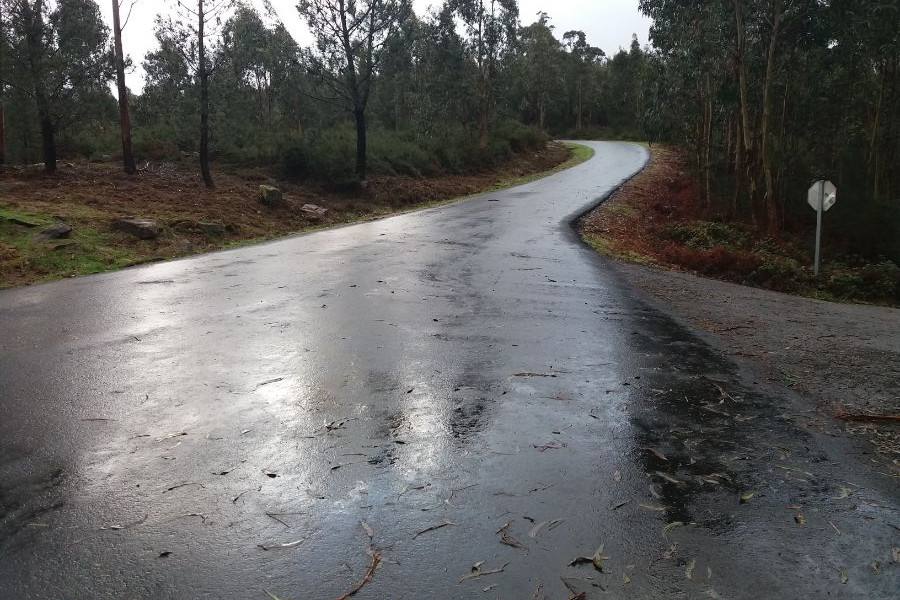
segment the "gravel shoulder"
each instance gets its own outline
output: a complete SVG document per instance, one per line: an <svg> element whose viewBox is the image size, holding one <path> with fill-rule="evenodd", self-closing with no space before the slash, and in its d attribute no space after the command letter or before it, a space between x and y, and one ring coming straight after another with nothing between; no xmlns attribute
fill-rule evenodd
<svg viewBox="0 0 900 600"><path fill-rule="evenodd" d="M900 412L900 309L875 306L836 303L754 288L615 258L608 258L616 271L644 296L647 302L704 334L706 339L762 383L792 390L809 403L809 423L834 434L844 431L861 436L873 444L876 456L871 459L882 466L888 461L893 474L900 474L900 425L896 420L869 417L874 415L896 417ZM578 228L582 233L607 221L611 215L640 206L645 190L629 183L581 221Z"/></svg>

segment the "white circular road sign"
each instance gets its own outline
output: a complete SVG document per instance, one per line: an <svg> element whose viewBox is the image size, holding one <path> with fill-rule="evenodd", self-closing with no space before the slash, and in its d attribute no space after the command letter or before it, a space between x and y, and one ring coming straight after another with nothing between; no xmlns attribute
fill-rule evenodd
<svg viewBox="0 0 900 600"><path fill-rule="evenodd" d="M836 201L836 188L831 181L820 180L814 183L808 190L808 202L813 209L817 211L820 210L820 201L822 204L822 210L826 211L832 207Z"/></svg>

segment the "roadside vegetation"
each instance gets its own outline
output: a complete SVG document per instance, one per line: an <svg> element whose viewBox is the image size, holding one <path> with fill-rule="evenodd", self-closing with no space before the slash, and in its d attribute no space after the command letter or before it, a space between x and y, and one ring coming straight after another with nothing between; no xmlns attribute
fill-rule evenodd
<svg viewBox="0 0 900 600"><path fill-rule="evenodd" d="M107 201L76 194L39 195L59 174L71 189L136 189L130 199L117 195L115 213L124 216L176 219L166 206L194 206L201 195L205 212L188 219L218 215L218 224L266 238L307 225L272 226L250 183L276 185L286 194L335 212L318 223L338 222L336 204L354 205L350 213L369 214L438 198L429 192L410 199L409 192L443 186L426 182L474 178L489 186L501 175L545 152L549 138L650 140L682 149L686 188L671 190L671 204L685 219L654 232L672 262L697 272L795 292L879 302L895 301L900 250L900 121L900 48L895 1L754 0L745 2L641 0L639 9L652 18L651 46L603 51L578 30L557 31L547 12L522 20L516 0L447 0L418 15L407 0L303 0L295 7L317 40L307 48L297 45L271 6L228 0L161 3L153 28L158 46L143 57L126 57L120 48L137 25L124 13L106 23L95 0L0 0L0 207L44 221L90 214ZM805 202L807 187L818 178L835 182L839 201L825 216L824 257L828 277L812 280L808 274L815 214ZM114 267L151 257L127 236L119 253L99 250L72 272ZM0 255L22 259L24 233L8 220L0 229ZM145 76L141 90L128 87L132 65L140 62ZM58 263L56 255L25 258L27 265ZM249 204L242 211L225 214L238 193ZM71 232L82 248L93 247L89 232ZM444 189L449 197L473 191L468 184ZM200 194L193 186L197 181L223 194ZM174 174L170 187L151 183L164 174ZM521 171L532 173L551 164L541 160ZM192 251L210 247L190 239ZM116 163L127 177L115 177Z"/></svg>
<svg viewBox="0 0 900 600"><path fill-rule="evenodd" d="M646 168L597 209L583 219L578 228L585 240L604 255L634 262L685 271L731 282L822 299L870 303L900 306L900 270L892 260L868 261L854 254L835 233L836 225L825 230L829 238L819 278L814 276L810 259L813 246L811 231L800 234L786 233L776 238L762 235L749 224L725 219L706 208L697 193L699 182L688 166L682 150L654 143L650 162Z"/></svg>

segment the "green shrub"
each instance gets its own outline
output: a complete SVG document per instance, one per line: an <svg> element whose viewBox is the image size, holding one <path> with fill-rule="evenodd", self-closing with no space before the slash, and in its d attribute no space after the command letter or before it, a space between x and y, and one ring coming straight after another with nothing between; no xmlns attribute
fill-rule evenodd
<svg viewBox="0 0 900 600"><path fill-rule="evenodd" d="M745 232L730 227L724 223L704 221L690 224L674 223L667 226L664 230L664 234L667 238L684 244L692 248L706 250L719 246L740 247L746 242L747 236Z"/></svg>

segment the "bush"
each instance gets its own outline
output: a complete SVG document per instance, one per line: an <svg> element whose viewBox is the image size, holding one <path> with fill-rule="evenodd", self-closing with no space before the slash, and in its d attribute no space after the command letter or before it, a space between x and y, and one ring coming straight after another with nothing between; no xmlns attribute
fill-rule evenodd
<svg viewBox="0 0 900 600"><path fill-rule="evenodd" d="M698 222L689 224L679 223L674 223L665 227L664 234L667 238L684 244L692 248L704 250L718 246L739 247L747 241L747 233L734 229L725 224L716 222Z"/></svg>
<svg viewBox="0 0 900 600"><path fill-rule="evenodd" d="M891 260L883 260L882 262L870 264L854 269L841 268L842 264L831 267L832 272L827 281L826 288L829 293L841 298L888 302L896 304L900 299L900 267Z"/></svg>

